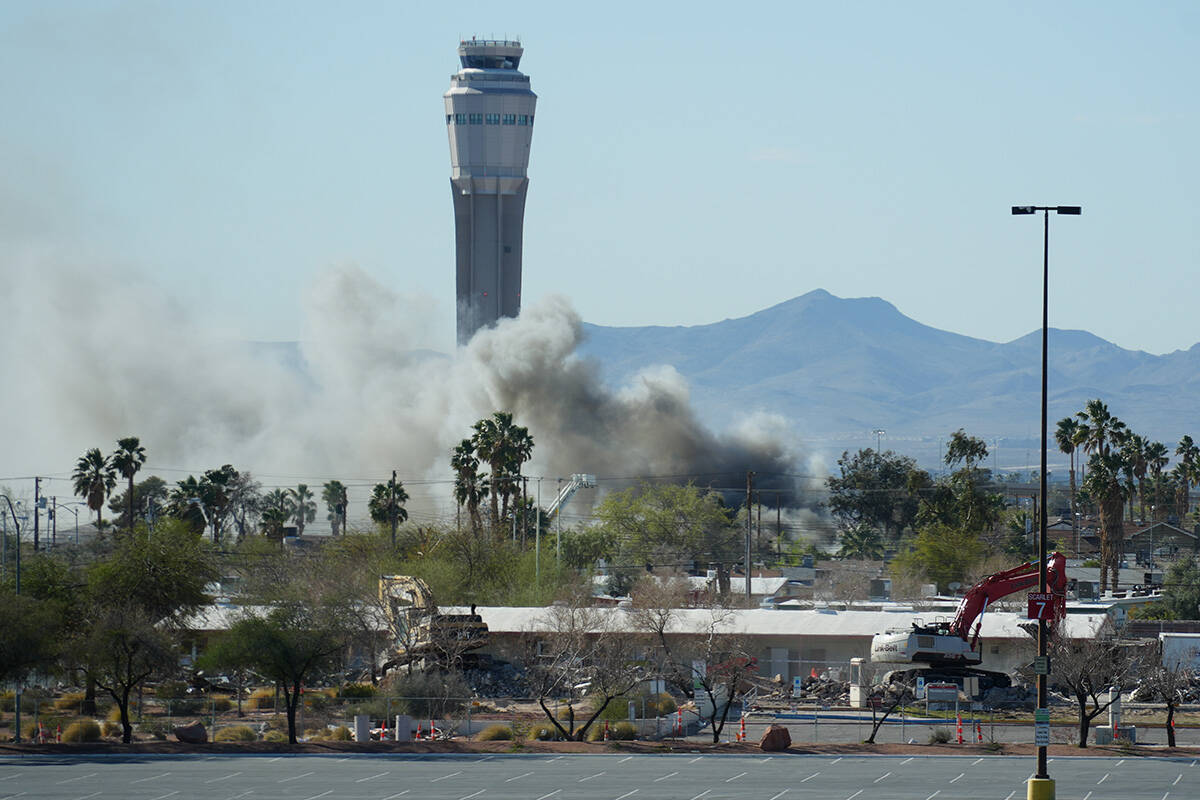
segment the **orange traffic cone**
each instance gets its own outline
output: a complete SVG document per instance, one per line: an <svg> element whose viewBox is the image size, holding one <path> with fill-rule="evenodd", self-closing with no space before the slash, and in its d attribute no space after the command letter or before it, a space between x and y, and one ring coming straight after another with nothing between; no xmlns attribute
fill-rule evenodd
<svg viewBox="0 0 1200 800"><path fill-rule="evenodd" d="M746 737L746 722L744 714L741 718L738 739L738 741L745 741Z"/></svg>
<svg viewBox="0 0 1200 800"><path fill-rule="evenodd" d="M975 724L977 737L977 741L979 744L983 744L984 738L983 740L981 721L977 719Z"/></svg>
<svg viewBox="0 0 1200 800"><path fill-rule="evenodd" d="M964 743L963 734L962 721L961 714L957 714L957 720L956 725L957 743L961 745Z"/></svg>
<svg viewBox="0 0 1200 800"><path fill-rule="evenodd" d="M61 724L58 724L56 731L56 742L61 743L62 739L62 731Z"/></svg>

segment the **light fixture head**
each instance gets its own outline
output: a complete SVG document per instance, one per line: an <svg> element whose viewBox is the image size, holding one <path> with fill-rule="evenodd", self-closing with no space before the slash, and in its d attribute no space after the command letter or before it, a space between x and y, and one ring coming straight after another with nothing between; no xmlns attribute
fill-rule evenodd
<svg viewBox="0 0 1200 800"><path fill-rule="evenodd" d="M1035 206L1012 206L1012 215L1030 215L1035 213Z"/></svg>

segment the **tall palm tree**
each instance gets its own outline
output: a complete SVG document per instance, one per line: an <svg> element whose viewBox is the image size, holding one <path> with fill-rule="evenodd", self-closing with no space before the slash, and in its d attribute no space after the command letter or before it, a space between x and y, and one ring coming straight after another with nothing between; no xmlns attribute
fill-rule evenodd
<svg viewBox="0 0 1200 800"><path fill-rule="evenodd" d="M302 535L307 522L312 522L315 518L317 508L313 493L306 484L299 484L296 488L289 491L294 501L293 510L298 536Z"/></svg>
<svg viewBox="0 0 1200 800"><path fill-rule="evenodd" d="M120 438L117 443L117 449L110 457L110 463L115 470L127 479L128 485L127 495L128 501L127 523L131 532L134 524L134 477L146 460L145 448L141 446L139 438L135 436Z"/></svg>
<svg viewBox="0 0 1200 800"><path fill-rule="evenodd" d="M327 517L331 524L331 532L334 537L344 531L348 504L348 495L346 486L338 480L332 480L325 483L323 487L322 498L326 505L329 512Z"/></svg>
<svg viewBox="0 0 1200 800"><path fill-rule="evenodd" d="M177 482L176 487L169 493L170 512L173 517L187 523L195 534L202 534L208 522L207 514L203 506L203 483L194 476L190 476Z"/></svg>
<svg viewBox="0 0 1200 800"><path fill-rule="evenodd" d="M1055 433L1055 440L1061 452L1069 455L1070 461L1069 483L1070 497L1070 507L1072 518L1072 530L1075 531L1077 523L1076 518L1076 480L1075 457L1077 448L1076 435L1078 427L1077 421L1072 417L1066 417L1058 421Z"/></svg>
<svg viewBox="0 0 1200 800"><path fill-rule="evenodd" d="M451 457L451 467L455 473L454 496L460 508L466 507L473 533L478 534L481 527L479 509L480 503L489 495L485 476L478 471L479 459L475 456L473 442L469 438L463 440L453 451Z"/></svg>
<svg viewBox="0 0 1200 800"><path fill-rule="evenodd" d="M72 475L73 488L76 495L84 498L88 507L97 514L97 529L102 528L102 509L108 495L116 485L116 474L109 458L103 455L98 448L91 448L77 461L75 470Z"/></svg>
<svg viewBox="0 0 1200 800"><path fill-rule="evenodd" d="M1096 453L1106 457L1109 453L1114 437L1119 437L1126 427L1124 423L1110 413L1106 404L1098 399L1087 401L1084 411L1077 412L1076 416L1080 421L1076 430L1076 440L1086 454Z"/></svg>
<svg viewBox="0 0 1200 800"><path fill-rule="evenodd" d="M1118 452L1103 455L1094 452L1088 462L1088 472L1083 482L1083 489L1099 504L1101 531L1100 586L1102 592L1105 588L1106 576L1110 576L1112 591L1117 591L1119 580L1119 571L1123 539L1124 484L1121 479L1123 460Z"/></svg>
<svg viewBox="0 0 1200 800"><path fill-rule="evenodd" d="M294 511L294 504L289 491L277 488L264 495L261 500L261 523L267 536L273 538L282 538L283 529L287 521L292 515Z"/></svg>
<svg viewBox="0 0 1200 800"><path fill-rule="evenodd" d="M1154 493L1154 516L1153 521L1157 521L1162 511L1160 496L1162 480L1162 473L1169 460L1168 449L1162 442L1151 442L1147 447L1145 452L1148 471L1151 477Z"/></svg>
<svg viewBox="0 0 1200 800"><path fill-rule="evenodd" d="M1190 482L1195 472L1196 465L1200 460L1200 447L1196 446L1189 435L1183 435L1175 451L1175 455L1180 456L1180 486L1178 494L1179 514L1181 519L1190 512Z"/></svg>
<svg viewBox="0 0 1200 800"><path fill-rule="evenodd" d="M395 522L405 522L408 518L408 514L404 506L409 497L401 482L397 480L376 484L373 489L372 495L368 503L368 509L372 520L380 524Z"/></svg>
<svg viewBox="0 0 1200 800"><path fill-rule="evenodd" d="M534 441L525 427L514 425L512 413L497 411L491 417L478 421L474 426L473 446L478 457L489 464L491 485L491 506L493 530L498 532L500 524L508 515L509 502L518 493L520 466L531 457Z"/></svg>
<svg viewBox="0 0 1200 800"><path fill-rule="evenodd" d="M1127 431L1119 438L1121 455L1124 462L1122 468L1126 476L1126 489L1129 501L1129 519L1132 524L1134 518L1134 506L1135 488L1140 488L1144 483L1147 465L1146 452L1148 441L1144 436Z"/></svg>

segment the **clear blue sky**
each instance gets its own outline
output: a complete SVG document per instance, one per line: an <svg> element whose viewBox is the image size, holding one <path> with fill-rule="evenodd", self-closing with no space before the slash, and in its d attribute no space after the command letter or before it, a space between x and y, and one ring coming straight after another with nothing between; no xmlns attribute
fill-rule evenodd
<svg viewBox="0 0 1200 800"><path fill-rule="evenodd" d="M527 49L522 65L539 97L525 233L525 301L564 293L587 321L608 325L697 324L750 313L818 287L842 296L880 295L923 323L991 340L1008 341L1039 326L1040 219L1010 217L1011 204L1081 204L1084 216L1051 220L1052 326L1086 329L1126 347L1163 353L1197 343L1200 237L1197 98L1200 3L569 3L27 2L8 0L0 6L0 242L6 247L61 247L101 263L152 275L181 303L206 310L213 328L233 337L284 340L301 336L298 308L306 286L329 264L355 264L396 288L436 300L447 350L452 342L453 229L442 106L460 37L521 37Z"/></svg>

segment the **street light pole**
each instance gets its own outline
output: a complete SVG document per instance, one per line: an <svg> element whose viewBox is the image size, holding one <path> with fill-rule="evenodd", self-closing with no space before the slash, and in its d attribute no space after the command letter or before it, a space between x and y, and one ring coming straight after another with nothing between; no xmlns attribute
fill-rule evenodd
<svg viewBox="0 0 1200 800"><path fill-rule="evenodd" d="M6 502L16 530L15 567L15 592L18 597L21 593L21 539L20 522L17 516L11 499L6 495L1 495ZM17 680L14 696L14 742L21 743L21 679Z"/></svg>
<svg viewBox="0 0 1200 800"><path fill-rule="evenodd" d="M1080 206L1012 206L1012 215L1030 215L1040 211L1044 214L1042 324L1041 359L1041 397L1040 424L1041 430L1039 512L1039 593L1047 593L1047 459L1048 437L1047 431L1048 361L1048 220L1050 211L1066 215L1080 215ZM1044 669L1039 669L1037 676L1037 712L1034 719L1048 719L1048 628L1044 616L1038 616L1038 657ZM1047 744L1037 745L1037 772L1028 782L1028 800L1052 800L1055 794L1054 785L1048 774Z"/></svg>

